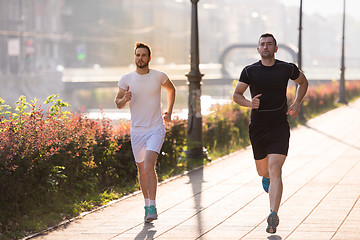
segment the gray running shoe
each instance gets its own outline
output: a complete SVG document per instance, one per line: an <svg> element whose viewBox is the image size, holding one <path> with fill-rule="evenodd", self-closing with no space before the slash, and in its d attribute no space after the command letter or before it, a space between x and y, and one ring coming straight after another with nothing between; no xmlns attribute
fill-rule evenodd
<svg viewBox="0 0 360 240"><path fill-rule="evenodd" d="M267 219L268 225L266 229L266 233L267 232L271 234L277 233L276 232L276 228L279 224L279 218L276 213L272 211L268 217Z"/></svg>
<svg viewBox="0 0 360 240"><path fill-rule="evenodd" d="M157 219L158 218L157 211L156 207L152 205L148 207L148 211L145 219L145 222L150 223L148 222L152 222L152 221Z"/></svg>

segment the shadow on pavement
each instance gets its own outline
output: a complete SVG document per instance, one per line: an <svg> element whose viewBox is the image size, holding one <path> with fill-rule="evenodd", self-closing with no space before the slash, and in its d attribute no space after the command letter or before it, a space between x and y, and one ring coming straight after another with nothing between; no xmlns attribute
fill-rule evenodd
<svg viewBox="0 0 360 240"><path fill-rule="evenodd" d="M272 235L266 238L270 239L268 240L282 240L282 237L278 235Z"/></svg>
<svg viewBox="0 0 360 240"><path fill-rule="evenodd" d="M196 209L197 225L198 223L197 229L198 227L198 236L202 236L201 235L204 230L203 231L202 220L202 216L201 212L203 207L202 208L201 201L202 193L203 173L204 169L201 167L195 171L191 172L188 176L189 176L189 184L191 184L194 198L194 205Z"/></svg>
<svg viewBox="0 0 360 240"><path fill-rule="evenodd" d="M142 230L135 238L135 240L142 240L153 239L155 234L156 234L157 230L150 230L154 227L153 223L144 223L143 229Z"/></svg>
<svg viewBox="0 0 360 240"><path fill-rule="evenodd" d="M341 139L335 138L337 137L332 136L327 133L314 128L306 124L304 124L305 127L321 134L332 139L348 146L355 149L360 150L360 146L352 145L354 144L348 143L346 142Z"/></svg>

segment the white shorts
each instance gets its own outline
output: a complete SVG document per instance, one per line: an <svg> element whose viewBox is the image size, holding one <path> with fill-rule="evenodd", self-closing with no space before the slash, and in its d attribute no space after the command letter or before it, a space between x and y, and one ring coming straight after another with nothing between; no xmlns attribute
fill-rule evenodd
<svg viewBox="0 0 360 240"><path fill-rule="evenodd" d="M163 144L165 137L165 130L164 126L159 126L161 127L145 129L147 128L137 129L131 129L130 135L131 137L131 144L134 157L136 162L139 163L143 162L145 158L145 154L147 150L153 151L159 154Z"/></svg>

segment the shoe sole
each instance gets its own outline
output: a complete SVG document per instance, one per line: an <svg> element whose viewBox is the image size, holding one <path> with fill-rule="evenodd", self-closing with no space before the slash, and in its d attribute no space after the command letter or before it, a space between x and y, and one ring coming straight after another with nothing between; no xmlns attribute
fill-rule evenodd
<svg viewBox="0 0 360 240"><path fill-rule="evenodd" d="M150 223L151 221L146 218L148 217L144 216L144 222L146 223Z"/></svg>
<svg viewBox="0 0 360 240"><path fill-rule="evenodd" d="M157 220L158 219L156 215L154 216L149 216L149 215L145 218L145 222L149 223L153 221L153 220Z"/></svg>
<svg viewBox="0 0 360 240"><path fill-rule="evenodd" d="M269 233L276 233L276 228L279 224L279 220L278 216L274 214L270 214L268 218L267 217L268 226L266 230Z"/></svg>
<svg viewBox="0 0 360 240"><path fill-rule="evenodd" d="M266 232L271 234L275 234L276 232L276 228L274 228L270 226L269 225L266 229Z"/></svg>

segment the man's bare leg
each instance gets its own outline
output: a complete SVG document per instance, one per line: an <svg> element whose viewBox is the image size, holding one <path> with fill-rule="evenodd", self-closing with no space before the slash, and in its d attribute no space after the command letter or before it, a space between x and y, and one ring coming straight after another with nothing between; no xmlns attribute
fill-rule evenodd
<svg viewBox="0 0 360 240"><path fill-rule="evenodd" d="M140 163L137 163L138 172L138 176L140 188L142 192L145 199L149 199L149 195L147 185L145 168L144 167L144 161Z"/></svg>
<svg viewBox="0 0 360 240"><path fill-rule="evenodd" d="M283 191L282 172L282 167L285 161L286 157L285 155L279 154L269 154L268 157L268 162L270 181L269 193L270 205L270 209L276 213L278 213L279 208L281 201Z"/></svg>
<svg viewBox="0 0 360 240"><path fill-rule="evenodd" d="M282 176L282 167L285 161L286 156L281 154L269 154L266 158L259 160L255 160L257 171L259 175L266 178L270 178L269 196L270 202L270 209L277 213L280 205L282 194L283 189Z"/></svg>
<svg viewBox="0 0 360 240"><path fill-rule="evenodd" d="M155 168L156 168L156 163L158 156L158 154L156 152L152 151L146 151L144 163L144 167L146 174L146 181L148 193L150 200L154 200L156 199L156 195L158 179Z"/></svg>

